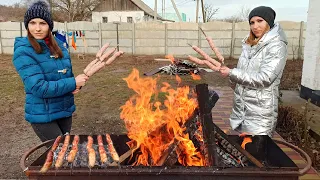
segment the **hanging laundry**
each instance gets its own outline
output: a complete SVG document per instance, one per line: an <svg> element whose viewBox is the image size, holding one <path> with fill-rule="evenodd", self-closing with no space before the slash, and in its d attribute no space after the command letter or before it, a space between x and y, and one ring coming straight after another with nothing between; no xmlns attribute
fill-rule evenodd
<svg viewBox="0 0 320 180"><path fill-rule="evenodd" d="M74 32L73 31L74 40L75 44L77 40L76 36L76 33Z"/></svg>
<svg viewBox="0 0 320 180"><path fill-rule="evenodd" d="M69 48L69 46L67 42L67 39L65 38L67 38L65 33L63 32L65 31L58 31L60 30L53 32L56 38L60 40L61 41L66 44L66 48Z"/></svg>
<svg viewBox="0 0 320 180"><path fill-rule="evenodd" d="M82 33L83 32L79 31L80 35L80 37L82 37Z"/></svg>
<svg viewBox="0 0 320 180"><path fill-rule="evenodd" d="M76 31L76 37L78 37L78 31Z"/></svg>
<svg viewBox="0 0 320 180"><path fill-rule="evenodd" d="M75 37L75 33L73 31L72 36L72 47L76 50L77 49L76 44Z"/></svg>

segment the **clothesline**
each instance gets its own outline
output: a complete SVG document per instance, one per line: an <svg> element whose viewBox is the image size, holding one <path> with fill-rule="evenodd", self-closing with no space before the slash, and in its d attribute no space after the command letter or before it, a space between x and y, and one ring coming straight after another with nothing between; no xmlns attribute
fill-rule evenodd
<svg viewBox="0 0 320 180"><path fill-rule="evenodd" d="M68 45L67 37L70 36L72 37L71 41L71 45L75 50L77 49L76 40L77 42L77 37L81 37L85 48L87 48L87 45L85 37L85 31L81 30L76 31L66 32L62 30L55 30L57 31L53 31L53 35L64 43L65 43L67 49L68 47L69 49L69 43Z"/></svg>

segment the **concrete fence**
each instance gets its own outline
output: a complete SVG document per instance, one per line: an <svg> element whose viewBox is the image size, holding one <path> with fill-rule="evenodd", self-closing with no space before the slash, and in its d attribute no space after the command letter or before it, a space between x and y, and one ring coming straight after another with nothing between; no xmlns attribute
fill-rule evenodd
<svg viewBox="0 0 320 180"><path fill-rule="evenodd" d="M153 22L132 24L128 23L122 23L118 25L118 32L117 29L117 24L109 23L96 23L81 21L82 22L60 23L55 21L54 30L62 30L66 32L79 31L84 31L87 46L85 46L80 36L76 38L77 51L70 47L69 49L71 53L96 53L103 44L107 42L113 43L110 46L117 46L117 36L119 39L119 45L120 49L128 54L132 54L137 55L141 54L150 55L161 55L172 54L177 55L196 54L188 45L188 43L201 47L208 53L213 54L202 33L199 28L200 27L205 31L207 35L212 37L215 43L225 58L239 58L242 46L242 40L249 32L249 27L248 22L233 23L223 22L211 22L202 24L190 23L165 23L167 24ZM284 21L280 23L286 34L289 42L288 45L289 59L302 59L304 53L306 22L294 22ZM13 54L14 37L25 36L27 33L22 22L0 22L0 54ZM71 45L71 36L68 36L69 45Z"/></svg>

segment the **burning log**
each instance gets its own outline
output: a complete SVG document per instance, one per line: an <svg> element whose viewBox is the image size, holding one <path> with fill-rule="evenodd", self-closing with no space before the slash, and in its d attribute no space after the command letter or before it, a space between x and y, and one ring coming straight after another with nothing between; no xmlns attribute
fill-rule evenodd
<svg viewBox="0 0 320 180"><path fill-rule="evenodd" d="M242 167L244 166L241 160L240 163L239 163L237 159L236 159L228 153L218 146L217 147L217 152L218 154L221 158L224 164L228 166L235 167Z"/></svg>
<svg viewBox="0 0 320 180"><path fill-rule="evenodd" d="M164 166L162 165L168 166L172 166L177 162L178 154L177 156L176 150L180 141L179 141L175 138L174 137L174 142L170 145L164 153L161 154L163 154L160 160L156 163L155 162L156 166Z"/></svg>
<svg viewBox="0 0 320 180"><path fill-rule="evenodd" d="M131 149L129 149L126 153L122 154L119 158L119 161L117 162L114 161L114 162L109 165L111 166L116 166L121 164L119 163L121 163L128 158L133 154L133 150ZM136 149L135 147L134 149Z"/></svg>
<svg viewBox="0 0 320 180"><path fill-rule="evenodd" d="M218 127L214 124L212 125L215 126L215 130L214 135L216 137L217 141L224 149L235 157L241 161L239 162L244 162L248 160L257 166L261 168L264 167L262 163L253 156L247 151L244 149L238 144L229 140L228 136Z"/></svg>
<svg viewBox="0 0 320 180"><path fill-rule="evenodd" d="M199 112L200 122L202 127L203 133L204 142L206 146L207 150L207 154L208 158L206 158L206 164L210 166L217 165L219 161L217 156L215 152L216 152L216 146L215 139L212 133L215 131L212 120L212 116L211 109L209 105L209 97L208 99L209 94L208 89L208 85L206 84L201 84L196 86L196 90L198 97L199 108Z"/></svg>

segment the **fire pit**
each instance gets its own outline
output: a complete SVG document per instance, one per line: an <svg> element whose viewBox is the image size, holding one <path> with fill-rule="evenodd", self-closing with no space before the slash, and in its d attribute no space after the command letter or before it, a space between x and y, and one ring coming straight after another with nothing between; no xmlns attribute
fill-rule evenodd
<svg viewBox="0 0 320 180"><path fill-rule="evenodd" d="M209 179L267 179L296 180L310 169L311 161L306 153L290 144L272 139L268 136L250 136L226 135L212 120L211 110L219 98L216 93L208 90L208 84L196 85L196 90L198 106L194 106L193 100L188 101L187 93L175 93L183 96L183 104L190 103L187 107L188 111L175 109L172 111L181 111L180 116L175 118L182 121L164 121L148 131L141 137L139 126L128 119L129 124L125 124L130 133L121 135L110 135L111 140L107 140L109 136L65 135L60 140L60 144L51 140L31 149L22 156L20 165L30 179L67 179L71 178L80 179L127 179ZM283 144L297 151L307 159L308 165L301 171L288 156L275 144L278 143ZM26 160L34 151L44 146L51 147L41 155L27 168L25 164ZM77 152L74 161L67 162L68 157L74 145L69 144L79 137ZM43 172L42 168L49 160L53 160L48 169ZM170 103L166 102L167 106L177 103L179 108L184 105L171 99ZM135 99L136 105L140 102L150 107L144 96L143 101ZM136 110L126 109L125 113L137 115ZM134 103L128 102L125 107L131 107ZM148 115L154 112L144 110ZM159 108L155 110L165 115ZM102 156L100 152L105 152L106 156ZM138 130L134 135L131 130ZM120 157L114 158L115 154ZM170 119L174 117L165 116ZM156 107L160 107L158 102ZM184 113L189 113L186 117ZM56 166L57 162L61 165ZM140 104L138 111L142 105Z"/></svg>
<svg viewBox="0 0 320 180"><path fill-rule="evenodd" d="M29 179L68 179L72 178L77 179L104 179L108 176L108 179L147 179L151 178L160 179L232 179L236 178L247 179L266 179L297 180L299 176L300 176L307 172L310 166L307 167L300 172L298 168L293 162L275 143L272 139L267 136L263 137L266 139L266 145L265 160L267 164L264 168L259 168L252 164L246 167L239 168L233 167L229 168L216 166L188 167L177 164L169 167L167 166L153 166L149 167L143 166L132 166L132 158L129 157L131 154L125 154L129 151L129 147L124 143L130 140L126 135L111 135L112 140L116 150L120 156L120 160L124 157L128 157L118 165L107 166L97 163L92 169L84 166L74 166L74 164L69 164L65 162L63 166L59 169L51 168L45 173L41 173L40 171L45 161L48 150L44 153L27 168L25 164L26 159L36 150L47 145L53 144L53 140L41 144L25 153L21 160L20 166L25 172ZM229 135L228 137L236 142L240 140L239 136L235 135ZM87 139L87 135L80 135L80 143L84 143ZM75 135L71 135L71 139L73 139ZM96 136L91 136L95 139L96 139Z"/></svg>

